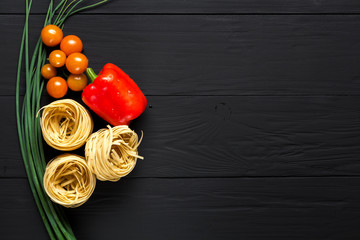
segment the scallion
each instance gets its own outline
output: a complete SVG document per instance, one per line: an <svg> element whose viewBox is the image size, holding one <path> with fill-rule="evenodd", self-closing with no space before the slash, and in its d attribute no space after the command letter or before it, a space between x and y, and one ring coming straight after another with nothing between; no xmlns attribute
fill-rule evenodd
<svg viewBox="0 0 360 240"><path fill-rule="evenodd" d="M40 108L40 101L44 84L40 71L46 60L46 51L42 43L40 37L34 48L33 54L30 61L29 52L29 19L32 0L26 0L25 22L21 42L17 72L16 87L16 112L18 133L21 152L30 186L33 195L41 217L48 233L51 239L76 239L68 221L61 207L53 203L46 194L43 187L43 178L46 164L39 119L36 115ZM67 18L77 12L93 7L108 1L104 0L97 3L78 8L77 7L84 0L71 1L69 4L67 0L62 0L54 7L53 0L50 0L47 13L44 22L44 26L52 24L62 27ZM23 99L20 98L20 84L25 84L26 90ZM22 79L23 66L25 70L25 77Z"/></svg>

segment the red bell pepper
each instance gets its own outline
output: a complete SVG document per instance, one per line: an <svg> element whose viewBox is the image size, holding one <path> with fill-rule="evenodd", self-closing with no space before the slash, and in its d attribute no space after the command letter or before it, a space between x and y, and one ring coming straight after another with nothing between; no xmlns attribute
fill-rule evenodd
<svg viewBox="0 0 360 240"><path fill-rule="evenodd" d="M99 116L112 125L128 125L130 121L138 117L142 113L143 113L147 105L147 99L134 81L124 72L114 64L108 63L103 67L98 77L90 67L86 71L89 77L94 82L90 84L83 90L82 97L83 102L93 110Z"/></svg>

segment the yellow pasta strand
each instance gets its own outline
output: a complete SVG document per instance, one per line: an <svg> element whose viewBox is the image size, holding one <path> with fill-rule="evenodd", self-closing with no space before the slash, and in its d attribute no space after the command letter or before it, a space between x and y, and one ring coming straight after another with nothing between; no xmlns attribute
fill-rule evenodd
<svg viewBox="0 0 360 240"><path fill-rule="evenodd" d="M69 151L74 150L84 145L87 139L93 130L93 121L89 112L81 105L75 101L70 99L63 99L52 102L42 108L43 111L41 119L41 127L44 139L47 143L47 144L56 149L64 151Z"/></svg>
<svg viewBox="0 0 360 240"><path fill-rule="evenodd" d="M44 188L49 197L56 203L68 208L74 208L80 206L86 202L92 194L96 185L96 177L91 171L83 157L73 154L63 154L48 162L43 179Z"/></svg>
<svg viewBox="0 0 360 240"><path fill-rule="evenodd" d="M139 140L137 134L126 125L122 125L111 128L109 125L107 129L101 129L90 136L85 145L85 158L91 170L100 181L117 181L131 172L135 166L138 158L143 159L140 155L139 157L137 149L141 142L142 138Z"/></svg>

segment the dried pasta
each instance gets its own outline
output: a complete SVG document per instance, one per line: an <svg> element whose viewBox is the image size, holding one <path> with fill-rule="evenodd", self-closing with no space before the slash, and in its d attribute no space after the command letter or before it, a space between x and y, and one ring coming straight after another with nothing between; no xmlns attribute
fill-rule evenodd
<svg viewBox="0 0 360 240"><path fill-rule="evenodd" d="M41 127L44 139L47 143L47 144L56 149L64 151L69 151L74 150L84 145L87 139L93 130L93 121L89 112L81 105L75 101L70 99L63 99L52 102L42 108L43 111L41 119Z"/></svg>
<svg viewBox="0 0 360 240"><path fill-rule="evenodd" d="M74 208L80 206L86 202L92 194L96 185L96 177L91 171L83 157L73 154L63 154L50 161L47 165L43 179L44 189L52 201L68 208Z"/></svg>
<svg viewBox="0 0 360 240"><path fill-rule="evenodd" d="M143 157L139 156L137 148L141 142L142 138L139 140L137 134L126 125L120 125L112 128L109 126L92 134L87 141L85 147L85 158L91 170L100 181L117 181L131 172L135 166L138 158L143 159Z"/></svg>

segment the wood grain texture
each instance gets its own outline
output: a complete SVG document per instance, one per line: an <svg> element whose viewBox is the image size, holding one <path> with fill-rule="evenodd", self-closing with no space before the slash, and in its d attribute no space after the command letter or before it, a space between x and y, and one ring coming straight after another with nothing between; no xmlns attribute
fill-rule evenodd
<svg viewBox="0 0 360 240"><path fill-rule="evenodd" d="M130 126L138 131L144 130L144 140L140 148L140 153L146 159L138 162L137 167L129 177L200 177L243 176L306 176L359 175L360 169L360 148L359 144L360 138L360 97L224 97L206 97L152 96L147 99L152 107ZM17 140L13 97L0 97L0 102L8 113L3 118L8 124L2 126L4 132L10 133L7 138L0 138L0 145L7 146L7 150L0 153L0 177L24 177L24 173ZM106 126L106 123L93 115L96 123L96 129ZM49 159L60 153L48 148L47 152ZM82 149L76 152L83 155Z"/></svg>
<svg viewBox="0 0 360 240"><path fill-rule="evenodd" d="M295 0L207 0L180 1L162 0L133 0L129 1L111 0L101 7L87 11L86 13L108 13L112 14L121 13L184 13L188 14L195 13L222 13L243 13L247 14L252 13L264 14L265 13L360 13L360 3L356 0ZM24 13L24 2L20 0L14 0L10 1L0 1L0 13ZM33 2L32 13L45 13L49 2L44 0L38 0ZM97 2L94 0L90 0L89 2Z"/></svg>
<svg viewBox="0 0 360 240"><path fill-rule="evenodd" d="M358 222L360 215L359 200L360 178L249 178L240 179L234 178L226 179L189 179L126 179L116 183L98 183L93 195L87 203L80 208L66 210L78 239L96 240L101 239L108 240L118 238L137 240L150 239L164 240L203 239L285 239L321 239L359 239ZM4 193L0 199L2 216L0 227L3 239L26 239L30 236L35 239L47 239L45 231L35 211L35 207L26 179L0 179L0 192Z"/></svg>
<svg viewBox="0 0 360 240"><path fill-rule="evenodd" d="M144 114L130 125L138 132L144 131L144 139L139 152L145 157L130 175L116 183L99 182L90 201L80 208L66 210L78 239L146 239L151 240L234 239L282 239L351 240L360 238L358 223L360 216L360 144L360 68L358 58L360 50L360 2L356 0L198 0L191 1L147 0L112 1L104 6L73 17L65 25L64 34L78 34L83 39L90 64L97 72L107 61L116 63L135 79L148 97L149 107ZM47 235L36 208L26 179L17 138L15 115L15 79L18 51L24 18L24 0L0 1L1 61L0 104L4 113L0 121L2 136L0 140L0 225L1 239L48 239ZM48 0L34 0L31 22L30 46L36 42ZM50 159L60 153L45 146L46 156ZM105 122L94 116L95 129L107 126ZM68 96L80 101L79 94L70 93ZM53 101L45 93L43 104ZM83 154L81 149L75 153Z"/></svg>
<svg viewBox="0 0 360 240"><path fill-rule="evenodd" d="M37 239L48 239L48 236L32 195L27 179L0 179L0 225L1 239L8 240Z"/></svg>
<svg viewBox="0 0 360 240"><path fill-rule="evenodd" d="M106 62L115 62L137 81L147 95L327 95L331 94L358 95L360 90L360 67L358 59L360 32L354 30L360 28L360 16L202 16L118 16L75 16L65 26L65 34L78 34L84 41L85 53L90 60L90 66L99 71ZM0 31L6 36L0 39L1 46L17 46L2 49L5 57L1 62L2 70L2 84L0 90L0 95L13 95L15 90L15 79L19 41L20 39L23 16L0 16ZM32 44L41 30L41 16L33 16L32 29L36 29L31 36Z"/></svg>

